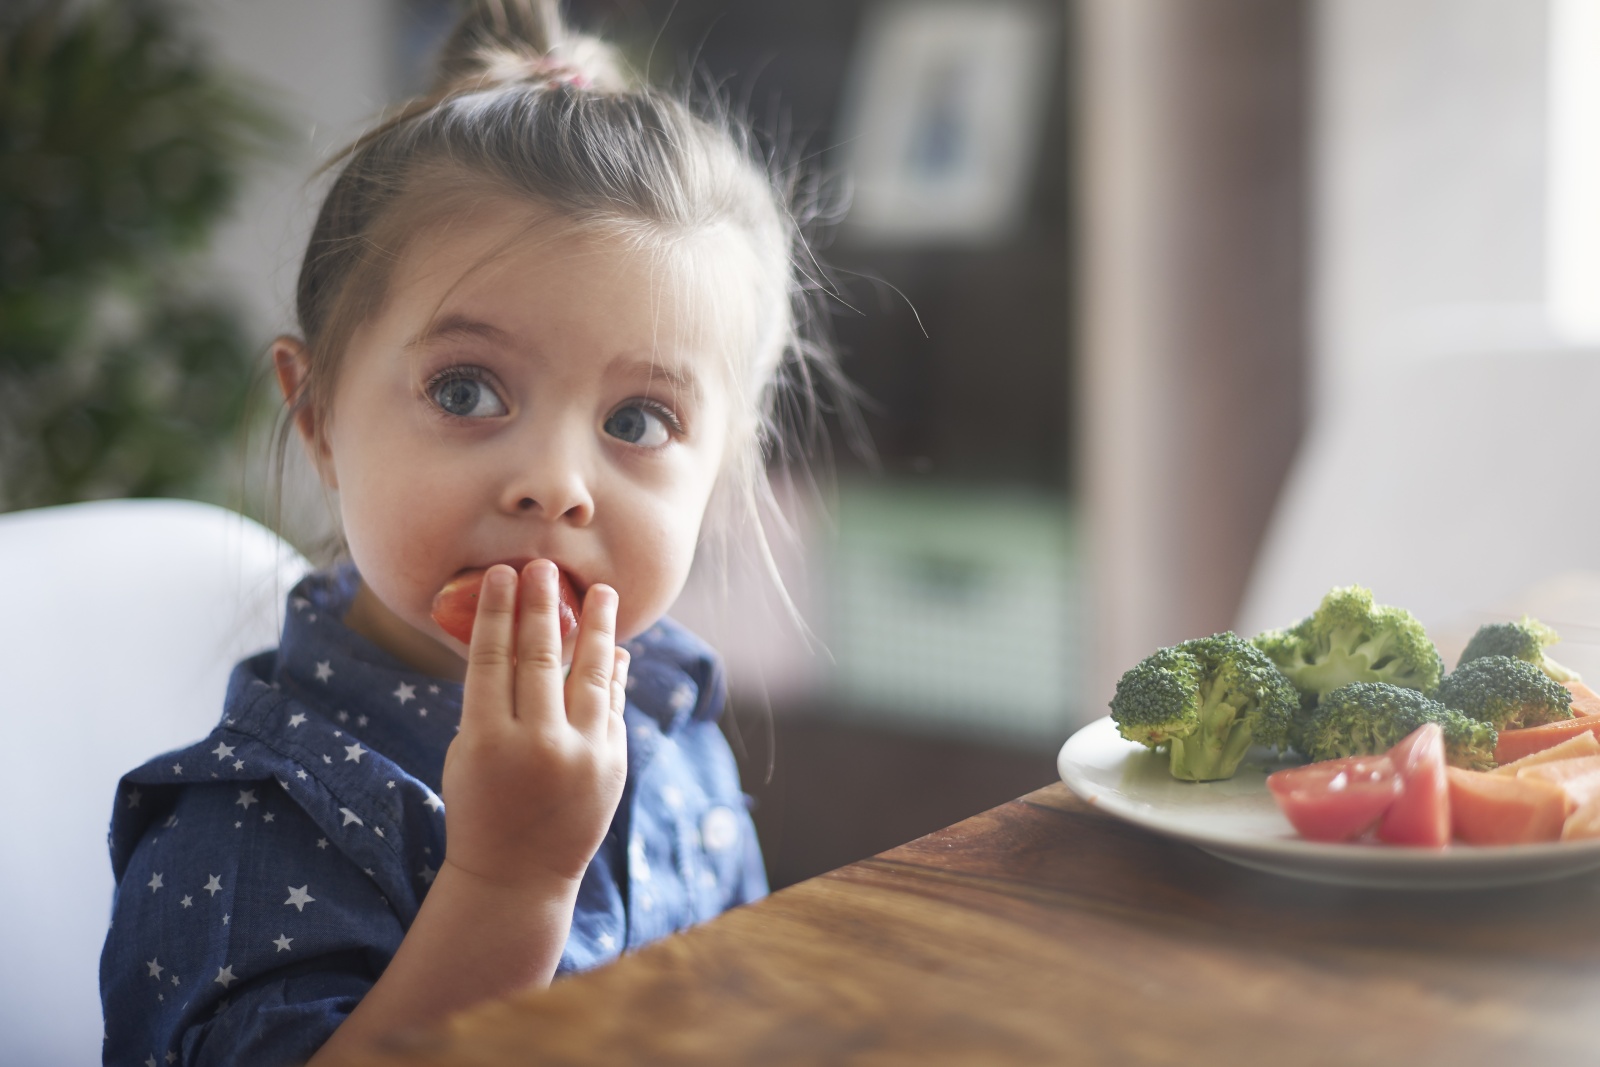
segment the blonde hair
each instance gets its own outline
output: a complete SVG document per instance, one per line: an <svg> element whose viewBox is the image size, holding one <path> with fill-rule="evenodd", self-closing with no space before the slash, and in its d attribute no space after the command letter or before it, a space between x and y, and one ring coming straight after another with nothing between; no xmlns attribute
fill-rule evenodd
<svg viewBox="0 0 1600 1067"><path fill-rule="evenodd" d="M491 195L538 203L572 224L621 234L643 253L657 253L710 231L729 231L747 241L752 269L744 273L746 342L732 359L736 413L724 466L707 524L724 548L733 529L745 524L770 574L777 578L762 516L776 516L766 472L769 460L793 460L796 449L822 439L820 394L825 386L850 404L829 345L817 337L823 325L819 303L828 289L801 232L815 208L798 208L799 170L776 166L724 106L694 108L678 95L642 84L607 43L565 28L555 0L472 0L441 54L436 85L334 156L327 168L336 172L313 228L297 286L297 317L310 362L304 386L289 399L279 438L280 458L292 424L305 411L317 427L325 423L341 358L355 328L381 307L394 265L415 234Z"/></svg>

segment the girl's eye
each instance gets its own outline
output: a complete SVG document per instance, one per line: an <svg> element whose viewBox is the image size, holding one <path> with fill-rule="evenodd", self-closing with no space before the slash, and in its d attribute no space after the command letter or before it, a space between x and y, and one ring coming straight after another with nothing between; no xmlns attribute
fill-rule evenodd
<svg viewBox="0 0 1600 1067"><path fill-rule="evenodd" d="M434 404L448 414L464 418L486 418L507 414L506 406L490 386L477 378L456 371L436 378L429 385L428 393Z"/></svg>
<svg viewBox="0 0 1600 1067"><path fill-rule="evenodd" d="M615 410L604 423L604 432L622 441L647 448L656 448L666 444L669 439L669 430L665 413L637 403L630 403Z"/></svg>

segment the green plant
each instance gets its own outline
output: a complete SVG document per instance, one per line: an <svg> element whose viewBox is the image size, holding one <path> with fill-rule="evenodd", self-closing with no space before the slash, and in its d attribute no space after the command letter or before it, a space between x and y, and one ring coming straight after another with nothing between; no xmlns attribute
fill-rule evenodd
<svg viewBox="0 0 1600 1067"><path fill-rule="evenodd" d="M197 495L201 481L246 415L255 355L236 307L206 284L196 254L232 201L246 160L276 137L277 123L232 80L203 61L199 44L179 32L174 11L158 0L12 0L0 10L0 510L110 496Z"/></svg>

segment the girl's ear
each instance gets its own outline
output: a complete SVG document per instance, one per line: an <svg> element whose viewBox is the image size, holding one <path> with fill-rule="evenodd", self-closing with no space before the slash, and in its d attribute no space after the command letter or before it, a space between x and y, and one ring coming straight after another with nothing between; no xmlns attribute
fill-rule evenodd
<svg viewBox="0 0 1600 1067"><path fill-rule="evenodd" d="M280 388L292 413L296 430L308 455L323 481L330 488L337 488L328 447L305 392L309 384L310 357L303 340L283 334L274 340L271 352Z"/></svg>

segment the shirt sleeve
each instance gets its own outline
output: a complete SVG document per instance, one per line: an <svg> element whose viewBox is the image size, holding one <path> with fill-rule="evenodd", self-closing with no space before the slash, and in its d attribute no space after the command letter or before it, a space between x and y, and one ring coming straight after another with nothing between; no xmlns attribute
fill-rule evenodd
<svg viewBox="0 0 1600 1067"><path fill-rule="evenodd" d="M394 954L404 934L401 921L370 876L334 846L307 814L271 779L190 786L173 792L170 812L154 812L121 873L100 969L106 1032L104 1063L119 1065L221 1065L271 1067L302 1062L315 1053L362 998Z"/></svg>

